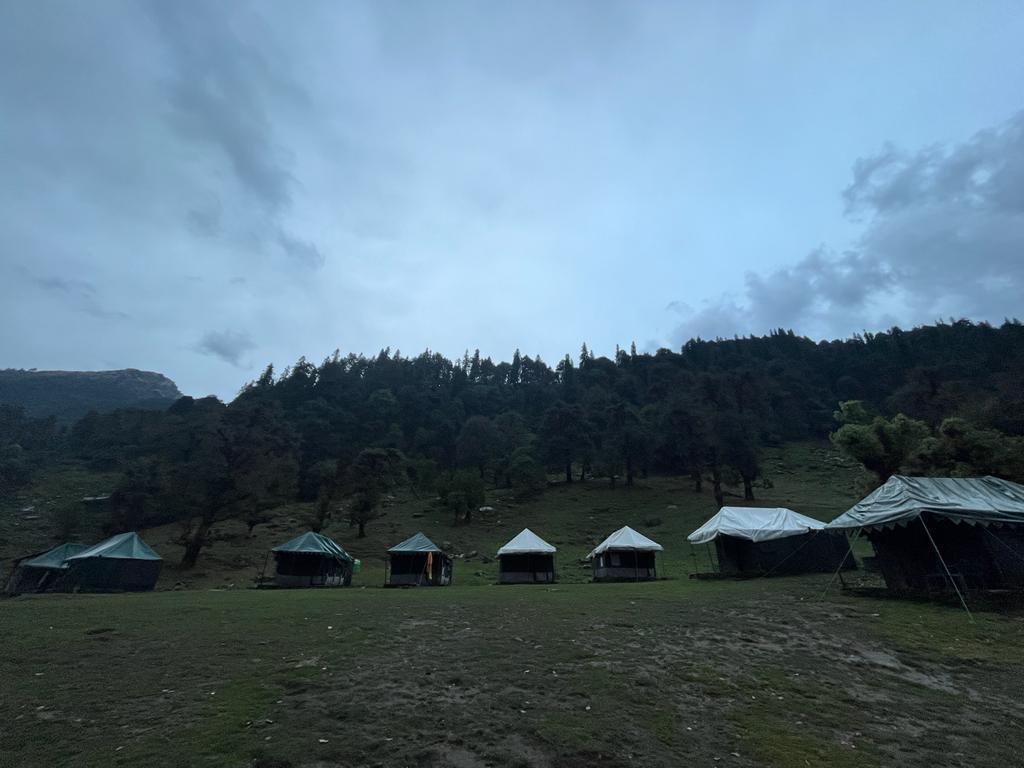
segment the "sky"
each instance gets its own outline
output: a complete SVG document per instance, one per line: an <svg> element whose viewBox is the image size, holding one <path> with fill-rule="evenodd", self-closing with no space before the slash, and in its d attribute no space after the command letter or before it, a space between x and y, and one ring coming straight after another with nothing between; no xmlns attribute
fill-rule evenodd
<svg viewBox="0 0 1024 768"><path fill-rule="evenodd" d="M0 0L0 367L93 370L130 367L165 372L188 394L231 397L270 362L279 370L303 355L316 363L333 352L480 353L506 361L517 348L552 363L586 343L600 355L635 341L639 349L677 348L689 338L760 334L781 327L818 339L963 317L998 322L1024 313L1024 4L1013 2L570 2L313 2Z"/></svg>

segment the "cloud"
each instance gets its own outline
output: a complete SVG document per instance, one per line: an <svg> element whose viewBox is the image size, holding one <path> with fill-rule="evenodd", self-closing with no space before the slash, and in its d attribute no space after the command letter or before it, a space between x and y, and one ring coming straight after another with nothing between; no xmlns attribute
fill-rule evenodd
<svg viewBox="0 0 1024 768"><path fill-rule="evenodd" d="M214 152L224 161L238 187L262 210L250 225L256 237L277 242L296 265L316 270L325 264L319 247L300 236L287 232L281 219L292 206L296 180L292 169L293 155L282 143L271 116L307 103L308 98L304 90L288 76L284 60L270 60L266 51L254 44L245 42L233 25L238 17L210 4L191 2L154 2L150 7L171 66L165 82L171 126L183 139ZM222 234L222 211L218 200L214 205L192 207L186 217L191 230L204 237ZM248 23L259 25L258 17L249 17ZM272 225L263 225L267 216Z"/></svg>
<svg viewBox="0 0 1024 768"><path fill-rule="evenodd" d="M257 347L248 332L240 331L224 330L226 331L210 331L205 333L194 349L200 353L218 358L237 367L242 367L241 358L248 352L253 350Z"/></svg>
<svg viewBox="0 0 1024 768"><path fill-rule="evenodd" d="M99 319L125 320L130 318L129 314L104 306L97 294L96 286L91 282L86 280L53 276L31 278L32 282L46 292L60 295L65 298L68 304L78 311Z"/></svg>
<svg viewBox="0 0 1024 768"><path fill-rule="evenodd" d="M861 234L850 249L837 254L820 247L794 264L765 273L748 271L740 295L724 295L695 309L675 309L684 318L671 338L677 344L695 335L708 336L761 333L780 326L823 337L845 334L856 328L876 328L893 321L910 325L953 316L998 321L1020 313L1019 297L1024 290L1024 115L1022 111L1003 124L980 132L959 146L932 146L910 153L887 143L878 153L854 161L851 182L842 193L848 217L863 223Z"/></svg>
<svg viewBox="0 0 1024 768"><path fill-rule="evenodd" d="M283 230L278 233L278 242L283 252L295 262L303 266L315 269L323 266L325 259L316 244L310 241L300 240Z"/></svg>

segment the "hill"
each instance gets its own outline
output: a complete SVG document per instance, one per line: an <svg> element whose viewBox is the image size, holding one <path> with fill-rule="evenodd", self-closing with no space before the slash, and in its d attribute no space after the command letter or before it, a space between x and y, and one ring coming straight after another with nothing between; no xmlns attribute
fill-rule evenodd
<svg viewBox="0 0 1024 768"><path fill-rule="evenodd" d="M130 369L103 371L45 371L6 369L0 371L0 404L10 404L23 407L27 415L34 418L55 416L60 423L71 423L91 411L106 412L121 408L138 408L153 409L166 408L182 395L173 381L160 373Z"/></svg>

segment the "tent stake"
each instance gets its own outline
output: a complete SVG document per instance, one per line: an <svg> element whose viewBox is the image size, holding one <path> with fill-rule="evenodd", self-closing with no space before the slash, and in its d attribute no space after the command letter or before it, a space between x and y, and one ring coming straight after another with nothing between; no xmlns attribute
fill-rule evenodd
<svg viewBox="0 0 1024 768"><path fill-rule="evenodd" d="M921 522L931 542L951 584L953 587L971 623L974 622L973 617L964 598L936 544L928 527L925 522L923 514L919 514L918 518Z"/></svg>

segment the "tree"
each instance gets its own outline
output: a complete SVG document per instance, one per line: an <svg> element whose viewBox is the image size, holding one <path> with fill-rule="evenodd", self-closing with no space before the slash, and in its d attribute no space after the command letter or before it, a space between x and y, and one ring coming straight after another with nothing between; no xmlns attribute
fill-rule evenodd
<svg viewBox="0 0 1024 768"><path fill-rule="evenodd" d="M840 408L835 414L835 419L842 424L830 437L834 445L876 475L880 483L884 483L891 475L897 473L931 433L927 424L898 413L891 421L881 416L871 417L862 403L854 401L840 404Z"/></svg>
<svg viewBox="0 0 1024 768"><path fill-rule="evenodd" d="M993 475L1016 481L1024 479L1024 438L1008 436L996 430L980 428L961 418L950 418L943 421L935 435L922 440L909 462L910 471L916 474L947 476L968 476Z"/></svg>
<svg viewBox="0 0 1024 768"><path fill-rule="evenodd" d="M572 483L572 465L575 460L585 455L587 448L591 442L582 407L559 402L544 413L540 436L545 461L551 465L564 467L566 482Z"/></svg>
<svg viewBox="0 0 1024 768"><path fill-rule="evenodd" d="M384 493L402 483L405 469L405 457L398 451L391 448L368 448L360 452L344 474L343 489L350 500L349 509L349 525L358 527L358 538L365 538L365 526L379 516L381 503Z"/></svg>
<svg viewBox="0 0 1024 768"><path fill-rule="evenodd" d="M472 522L472 512L486 502L486 496L483 482L477 474L471 471L460 470L451 473L439 483L438 493L443 505L447 508L452 515L455 524L462 522L468 524Z"/></svg>
<svg viewBox="0 0 1024 768"><path fill-rule="evenodd" d="M605 430L601 440L600 462L614 487L617 472L625 470L625 486L632 486L638 467L645 466L650 447L650 436L647 423L636 410L622 401L617 401L608 408L605 420Z"/></svg>
<svg viewBox="0 0 1024 768"><path fill-rule="evenodd" d="M477 415L469 418L463 425L456 442L456 452L458 463L462 466L475 467L482 479L486 470L492 463L499 452L501 437L493 421L486 417Z"/></svg>
<svg viewBox="0 0 1024 768"><path fill-rule="evenodd" d="M543 468L536 460L529 448L518 448L512 453L509 464L509 470L510 484L517 498L524 499L541 492L547 486L547 479Z"/></svg>
<svg viewBox="0 0 1024 768"><path fill-rule="evenodd" d="M182 452L166 465L159 502L181 510L183 529L179 542L184 546L181 568L192 568L208 542L211 529L216 521L228 517L244 518L259 513L294 497L298 472L296 436L282 419L279 409L272 404L254 402L226 408L213 398L172 406L181 418L179 434L168 435L169 442Z"/></svg>
<svg viewBox="0 0 1024 768"><path fill-rule="evenodd" d="M744 499L749 501L754 500L753 482L760 474L760 453L755 420L735 412L725 412L716 419L716 439L717 449L723 463L735 470L742 480L744 488Z"/></svg>
<svg viewBox="0 0 1024 768"><path fill-rule="evenodd" d="M671 470L690 477L693 482L695 492L700 493L702 488L703 473L706 465L709 448L708 426L705 417L695 403L677 397L667 408L659 420L658 429L659 450L662 463Z"/></svg>

